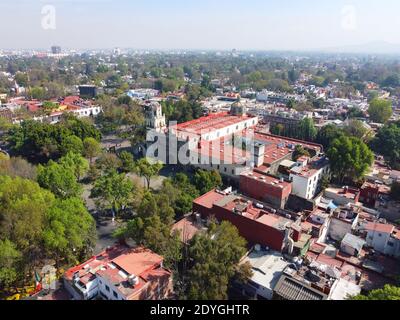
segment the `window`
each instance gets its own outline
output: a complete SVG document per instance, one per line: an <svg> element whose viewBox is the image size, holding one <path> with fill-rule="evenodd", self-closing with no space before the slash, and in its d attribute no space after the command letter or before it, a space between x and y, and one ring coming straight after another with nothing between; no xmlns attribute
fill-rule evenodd
<svg viewBox="0 0 400 320"><path fill-rule="evenodd" d="M394 247L394 243L390 242L388 242L388 246L393 247Z"/></svg>
<svg viewBox="0 0 400 320"><path fill-rule="evenodd" d="M118 299L118 295L114 290L113 292L113 296L117 299Z"/></svg>
<svg viewBox="0 0 400 320"><path fill-rule="evenodd" d="M382 234L380 233L377 235L380 237L382 237Z"/></svg>
<svg viewBox="0 0 400 320"><path fill-rule="evenodd" d="M110 288L107 284L105 287L106 291L110 292Z"/></svg>

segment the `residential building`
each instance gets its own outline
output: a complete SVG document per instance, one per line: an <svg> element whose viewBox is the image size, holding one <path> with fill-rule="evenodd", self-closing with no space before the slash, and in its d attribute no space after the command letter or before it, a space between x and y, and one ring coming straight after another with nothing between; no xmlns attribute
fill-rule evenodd
<svg viewBox="0 0 400 320"><path fill-rule="evenodd" d="M280 180L274 177L259 173L256 171L250 171L240 174L240 191L248 196L257 200L265 202L275 207L275 208L284 209L287 201L292 190L291 184L287 182L282 179Z"/></svg>
<svg viewBox="0 0 400 320"><path fill-rule="evenodd" d="M341 241L345 238L348 233L352 234L356 228L359 221L359 209L352 207L347 207L343 208L340 208L335 211L332 216L329 225L328 236L332 239L336 241Z"/></svg>
<svg viewBox="0 0 400 320"><path fill-rule="evenodd" d="M377 222L367 222L359 229L366 232L366 240L367 244L375 250L379 252L389 256L400 257L400 229L396 228L394 225Z"/></svg>
<svg viewBox="0 0 400 320"><path fill-rule="evenodd" d="M74 300L90 300L94 299L117 300L161 300L170 297L172 290L172 276L171 272L163 267L163 258L149 250L144 248L130 248L126 246L121 245L110 248L80 265L72 268L66 271L63 278L65 287L72 296Z"/></svg>
<svg viewBox="0 0 400 320"><path fill-rule="evenodd" d="M341 243L341 245L340 250L345 253L351 255L349 256L354 256L358 257L360 255L363 248L366 243L364 240L350 233L348 233L344 238Z"/></svg>
<svg viewBox="0 0 400 320"><path fill-rule="evenodd" d="M323 178L330 175L330 170L329 163L325 157L321 157L309 164L307 159L299 159L296 166L290 169L290 174L289 178L292 183L292 194L304 199L310 200L315 198L318 194L321 189L321 185Z"/></svg>
<svg viewBox="0 0 400 320"><path fill-rule="evenodd" d="M360 190L356 188L347 187L339 188L331 187L324 190L325 197L333 200L335 204L344 206L349 205L354 205L358 203L359 203L360 195Z"/></svg>
<svg viewBox="0 0 400 320"><path fill-rule="evenodd" d="M300 223L296 216L293 220L289 212L279 211L281 215L274 209L265 204L249 198L229 192L222 192L217 190L213 190L193 201L193 212L200 214L203 219L214 217L219 221L228 221L238 228L239 233L243 237L251 244L258 244L279 252L286 251L290 254L293 254L296 244L301 243L301 229L295 226ZM306 247L310 243L305 243L302 245Z"/></svg>
<svg viewBox="0 0 400 320"><path fill-rule="evenodd" d="M260 300L272 300L273 296L273 291L277 283L285 268L289 266L292 262L285 260L281 253L272 251L266 251L259 247L251 251L242 261L242 263L250 263L252 267L253 276L249 279L248 283L241 288L246 296Z"/></svg>

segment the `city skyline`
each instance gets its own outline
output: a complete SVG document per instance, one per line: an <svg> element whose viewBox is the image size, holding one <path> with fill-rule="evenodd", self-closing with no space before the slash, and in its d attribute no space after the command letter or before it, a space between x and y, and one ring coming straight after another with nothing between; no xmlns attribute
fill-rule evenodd
<svg viewBox="0 0 400 320"><path fill-rule="evenodd" d="M274 0L268 1L255 0L245 1L194 1L188 4L181 0L170 1L166 4L158 0L143 2L120 0L115 1L103 0L81 0L33 1L22 0L18 1L3 1L0 5L4 17L0 23L1 49L48 48L56 43L64 48L85 49L95 49L119 47L123 48L164 50L169 49L204 50L228 50L234 48L240 50L281 51L342 51L395 53L400 52L400 36L396 32L400 23L396 18L396 13L400 8L400 4L393 0L385 0L385 6L372 0L363 1L355 0L326 1L322 3L315 0L307 0L300 3L288 0L278 1Z"/></svg>

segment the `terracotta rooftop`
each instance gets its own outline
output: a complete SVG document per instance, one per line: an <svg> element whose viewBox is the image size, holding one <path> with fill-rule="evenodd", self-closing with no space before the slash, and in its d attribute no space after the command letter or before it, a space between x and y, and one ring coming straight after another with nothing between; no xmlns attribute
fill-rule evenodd
<svg viewBox="0 0 400 320"><path fill-rule="evenodd" d="M186 131L191 133L200 134L204 134L210 132L240 123L247 120L257 117L243 116L237 116L231 115L227 112L222 112L220 113L212 114L208 116L204 117L177 125L176 130L181 131Z"/></svg>
<svg viewBox="0 0 400 320"><path fill-rule="evenodd" d="M364 227L365 230L371 231L385 233L389 233L389 234L393 233L395 228L394 226L389 224L385 224L373 222L368 222Z"/></svg>

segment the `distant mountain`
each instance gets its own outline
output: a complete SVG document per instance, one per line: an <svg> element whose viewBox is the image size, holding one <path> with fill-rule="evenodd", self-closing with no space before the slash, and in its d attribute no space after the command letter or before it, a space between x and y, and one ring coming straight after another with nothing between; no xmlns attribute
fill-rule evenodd
<svg viewBox="0 0 400 320"><path fill-rule="evenodd" d="M400 44L395 44L383 41L375 41L377 42L372 42L364 44L347 46L327 48L320 50L324 52L343 53L355 53L360 54L364 53L369 54L400 54Z"/></svg>

